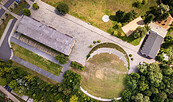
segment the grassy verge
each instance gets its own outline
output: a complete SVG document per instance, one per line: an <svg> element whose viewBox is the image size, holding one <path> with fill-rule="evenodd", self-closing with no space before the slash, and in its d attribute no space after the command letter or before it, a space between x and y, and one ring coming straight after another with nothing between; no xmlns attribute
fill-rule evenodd
<svg viewBox="0 0 173 102"><path fill-rule="evenodd" d="M82 77L81 84L82 88L83 88L89 93L97 97L106 98L111 98L109 99L116 97L116 98L121 96L122 91L123 93L124 87L124 80L127 74L127 70L125 66L124 67L124 62L121 60L120 60L118 56L112 54L102 53L103 54L96 55L91 58L86 64L84 71L85 72L80 72Z"/></svg>
<svg viewBox="0 0 173 102"><path fill-rule="evenodd" d="M20 10L24 10L22 9L26 7L25 6L28 4L25 0L21 0L21 1L17 6L17 8L16 6L12 12L16 14L18 14L22 11Z"/></svg>
<svg viewBox="0 0 173 102"><path fill-rule="evenodd" d="M129 59L127 54L124 50L123 48L122 48L118 45L111 43L103 43L98 45L97 45L88 53L90 54L96 50L100 48L112 48L117 50L123 53L123 55L124 53L127 61L128 61L128 65L130 68L130 64Z"/></svg>
<svg viewBox="0 0 173 102"><path fill-rule="evenodd" d="M10 14L4 21L3 24L0 25L0 38L1 38L6 27L9 21L9 20L13 18Z"/></svg>
<svg viewBox="0 0 173 102"><path fill-rule="evenodd" d="M35 65L55 75L59 76L60 72L62 68L63 67L50 61L30 51L16 44L12 43L12 44L14 55L22 59Z"/></svg>
<svg viewBox="0 0 173 102"><path fill-rule="evenodd" d="M78 18L88 23L88 22L92 25L99 28L100 29L109 33L109 30L114 26L113 21L106 22L106 23L102 21L102 17L105 15L111 16L109 15L115 15L115 12L120 9L126 11L124 12L128 12L134 9L138 14L137 13L137 17L140 16L144 15L147 10L149 10L149 7L156 5L157 5L156 2L158 0L148 0L148 3L144 5L140 8L138 8L132 7L132 4L137 0L41 0L43 1L55 7L56 7L58 2L60 1L64 1L65 3L69 5L70 10L69 14ZM124 37L122 38L118 36L115 36L120 38L134 45L140 44L137 42L140 42L140 39L135 40L131 41L132 40L128 37Z"/></svg>
<svg viewBox="0 0 173 102"><path fill-rule="evenodd" d="M57 82L51 79L47 78L47 77L40 74L22 65L18 63L14 62L13 63L13 67L19 67L25 70L29 73L33 75L38 77L44 81L49 83L52 84L57 84Z"/></svg>

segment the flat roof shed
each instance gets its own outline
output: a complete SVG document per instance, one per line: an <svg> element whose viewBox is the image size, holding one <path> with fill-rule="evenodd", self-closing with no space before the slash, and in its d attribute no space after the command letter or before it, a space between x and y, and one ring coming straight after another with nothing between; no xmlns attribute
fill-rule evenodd
<svg viewBox="0 0 173 102"><path fill-rule="evenodd" d="M76 40L71 37L61 33L55 29L53 28L40 23L40 22L36 20L26 16L23 16L17 27L16 31L29 37L30 38L35 40L49 47L62 53L66 55L70 55L72 48L74 45L75 41Z"/></svg>

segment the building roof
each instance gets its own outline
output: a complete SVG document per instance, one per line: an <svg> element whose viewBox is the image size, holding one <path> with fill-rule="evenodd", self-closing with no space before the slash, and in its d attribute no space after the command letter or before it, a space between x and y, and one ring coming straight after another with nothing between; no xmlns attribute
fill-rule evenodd
<svg viewBox="0 0 173 102"><path fill-rule="evenodd" d="M3 8L0 8L0 18L4 15L5 11Z"/></svg>
<svg viewBox="0 0 173 102"><path fill-rule="evenodd" d="M47 25L42 24L38 21L29 17L25 16L23 16L17 27L16 31L21 33L41 43L49 47L62 53L66 55L69 55L73 46L74 46L75 41L76 40L71 37L61 33L54 29L54 28L46 26Z"/></svg>
<svg viewBox="0 0 173 102"><path fill-rule="evenodd" d="M161 35L156 32L152 30L151 30L149 35L144 45L143 46L142 51L141 49L141 53L147 55L145 56L149 56L151 58L155 58L160 48L163 41L164 41L164 37L160 36Z"/></svg>
<svg viewBox="0 0 173 102"><path fill-rule="evenodd" d="M136 28L140 26L143 27L145 26L145 24L142 18L140 17L139 17L135 19L126 25L122 27L122 29L126 35L127 36L131 35L133 32L134 30L135 32Z"/></svg>
<svg viewBox="0 0 173 102"><path fill-rule="evenodd" d="M153 32L154 30L156 33L164 38L166 36L167 32L168 31L164 28L152 22L149 24L149 25Z"/></svg>

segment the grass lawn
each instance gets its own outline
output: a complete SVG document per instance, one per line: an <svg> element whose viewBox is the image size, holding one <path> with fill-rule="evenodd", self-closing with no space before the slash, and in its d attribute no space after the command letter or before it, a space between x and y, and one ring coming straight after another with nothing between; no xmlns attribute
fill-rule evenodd
<svg viewBox="0 0 173 102"><path fill-rule="evenodd" d="M16 6L12 12L16 14L19 14L22 9L23 11L23 9L28 3L26 1L22 0L21 1L17 6L17 8Z"/></svg>
<svg viewBox="0 0 173 102"><path fill-rule="evenodd" d="M55 75L59 76L60 72L62 68L63 67L50 61L30 51L16 44L12 43L12 47L13 49L14 55L22 59L35 65Z"/></svg>
<svg viewBox="0 0 173 102"><path fill-rule="evenodd" d="M41 0L43 1L55 7L56 7L58 2L60 1L64 1L65 2L69 5L70 9L70 10L69 14L74 16L86 22L88 22L92 25L97 27L102 30L107 32L110 33L109 31L112 30L113 25L113 21L110 21L106 23L102 21L102 18L105 14L110 16L111 15L115 15L115 12L120 9L126 11L124 12L129 12L129 11L134 9L138 14L137 16L141 16L144 15L147 10L152 6L157 5L156 2L158 0L148 0L148 3L143 6L140 8L136 8L132 7L132 4L137 0ZM130 38L125 37L123 38L119 37L122 39L126 41L127 41L132 44L137 45L136 41L131 40L129 41Z"/></svg>
<svg viewBox="0 0 173 102"><path fill-rule="evenodd" d="M1 38L5 29L7 25L9 20L13 18L10 14L4 21L3 24L0 25L0 38Z"/></svg>
<svg viewBox="0 0 173 102"><path fill-rule="evenodd" d="M26 67L18 63L15 62L14 61L12 66L15 67L19 67L23 69L29 73L33 75L38 77L44 81L49 83L52 84L57 84L57 82L53 80L48 78L48 77L42 75Z"/></svg>
<svg viewBox="0 0 173 102"><path fill-rule="evenodd" d="M89 93L97 97L106 98L114 98L120 97L124 89L124 80L127 74L127 69L124 65L124 61L120 60L118 56L111 54L105 53L101 53L101 54L93 56L86 64L84 71L85 72L79 72L79 73L82 77L81 84L82 88L83 88Z"/></svg>

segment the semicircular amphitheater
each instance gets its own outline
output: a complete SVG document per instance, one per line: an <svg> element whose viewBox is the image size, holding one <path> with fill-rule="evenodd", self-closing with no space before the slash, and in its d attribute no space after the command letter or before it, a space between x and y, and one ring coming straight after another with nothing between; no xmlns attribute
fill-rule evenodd
<svg viewBox="0 0 173 102"><path fill-rule="evenodd" d="M128 73L128 69L129 63L128 58L126 53L123 49L118 46L121 51L121 52L114 48L105 47L93 48L95 50L90 53L90 57L87 59L84 71L80 73L82 77L80 89L87 95L97 100L104 101L110 101L113 99L117 99L117 100L121 99L121 94L123 91L125 87L124 86L124 80ZM122 49L125 52L123 53L122 54Z"/></svg>

